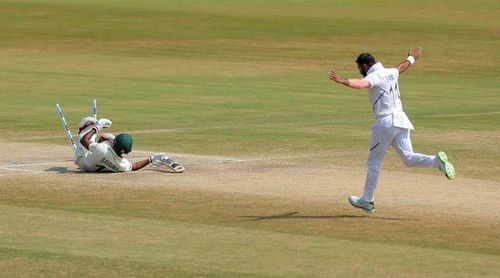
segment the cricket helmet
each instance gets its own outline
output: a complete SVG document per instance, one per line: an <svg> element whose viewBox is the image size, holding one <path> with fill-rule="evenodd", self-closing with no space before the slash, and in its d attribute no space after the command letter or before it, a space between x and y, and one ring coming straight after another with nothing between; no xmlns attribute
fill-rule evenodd
<svg viewBox="0 0 500 278"><path fill-rule="evenodd" d="M113 146L112 144L113 149L118 155L122 155L123 153L128 154L132 149L133 144L133 140L131 136L129 134L124 133L117 135L114 139Z"/></svg>

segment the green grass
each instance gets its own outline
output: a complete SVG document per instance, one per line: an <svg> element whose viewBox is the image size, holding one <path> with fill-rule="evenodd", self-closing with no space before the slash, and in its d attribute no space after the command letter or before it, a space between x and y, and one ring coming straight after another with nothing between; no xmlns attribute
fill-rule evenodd
<svg viewBox="0 0 500 278"><path fill-rule="evenodd" d="M314 203L249 195L168 189L157 187L141 188L91 185L79 186L59 186L42 182L36 185L14 185L1 187L0 221L10 224L1 228L0 266L14 276L31 273L94 276L199 276L311 276L324 277L353 275L397 275L401 273L438 276L471 275L492 275L499 271L497 235L494 227L468 220L454 221L426 217L400 218L393 212L372 217L355 216L340 208L334 208L328 203Z"/></svg>
<svg viewBox="0 0 500 278"><path fill-rule="evenodd" d="M47 229L42 231L27 231L28 235L13 236L3 240L0 253L8 252L11 248L15 250L14 256L26 260L38 257L51 263L55 266L62 263L68 264L94 266L104 266L120 273L139 275L142 267L145 274L204 275L208 273L217 276L259 275L266 276L332 276L344 274L394 274L408 272L421 273L423 268L430 274L446 273L465 274L481 273L486 274L493 274L492 269L482 271L482 267L493 265L498 256L453 251L431 248L420 248L403 245L361 242L317 236L308 236L276 232L254 231L244 228L226 227L219 225L205 225L122 217L108 217L99 215L85 214L75 219L74 214L49 210L30 209L22 210L2 207L2 211L8 214L14 212L29 213L30 216L16 219L24 227L23 221L28 221L38 228L43 223ZM91 269L90 274L105 274L107 269ZM407 260L417 260L414 267L408 267ZM13 219L6 219L14 229L17 222ZM125 269L120 269L119 265L133 263ZM73 270L69 268L69 274L78 274ZM61 260L60 256L64 256L66 260ZM80 257L84 261L76 261ZM83 270L80 274L87 275Z"/></svg>
<svg viewBox="0 0 500 278"><path fill-rule="evenodd" d="M180 153L258 157L264 155L308 154L312 160L331 162L328 153L353 152L347 159L359 167L365 162L358 155L368 147L371 118L367 92L349 90L328 81L327 72L333 68L350 79L359 77L354 60L359 53L369 51L386 65L395 65L404 59L408 47L423 46L423 56L400 82L405 109L417 128L412 135L416 152L431 153L444 149L455 164L460 177L500 180L500 112L498 50L500 43L498 28L499 1L418 1L408 0L385 4L373 1L152 1L71 1L42 0L38 1L0 1L0 139L62 145L68 144L54 110L56 103L60 103L72 127L90 113L90 100L97 97L100 116L113 119L112 132L129 132L135 137L136 149L170 151ZM487 246L485 242L470 242L465 247L444 237L424 238L422 242L408 243L409 235L425 233L413 224L401 234L387 230L376 240L368 240L374 234L352 233L352 224L368 230L373 227L364 219L342 219L338 232L323 229L332 223L321 220L271 222L263 228L253 222L222 224L229 216L222 213L232 208L259 215L280 209L257 198L236 203L226 200L219 209L206 215L193 210L193 196L187 195L187 205L181 209L162 207L161 212L178 214L164 217L153 213L154 209L139 201L131 208L120 206L130 195L111 200L102 197L92 204L85 197L80 205L70 191L61 196L67 203L41 197L37 186L31 199L10 186L15 183L2 181L4 188L0 213L3 225L0 229L0 267L6 276L55 276L69 274L73 276L162 276L165 272L175 276L350 276L358 274L393 275L495 275L498 271L498 245ZM399 169L401 162L391 153L383 169ZM41 227L50 222L46 230L15 233L27 226ZM366 244L370 251L361 255L346 253L346 249L361 250ZM202 211L222 196L210 196L203 202ZM321 215L328 205L309 211L312 215ZM308 212L312 204L301 204L301 211ZM65 234L64 226L70 226L75 233ZM143 200L151 200L154 195L146 192ZM118 246L124 240L130 240L127 246ZM452 233L452 228L441 227L445 232ZM114 240L108 234L119 231ZM168 240L180 236L179 243ZM394 224L389 226L397 231L401 228ZM255 211L260 204L267 209Z"/></svg>

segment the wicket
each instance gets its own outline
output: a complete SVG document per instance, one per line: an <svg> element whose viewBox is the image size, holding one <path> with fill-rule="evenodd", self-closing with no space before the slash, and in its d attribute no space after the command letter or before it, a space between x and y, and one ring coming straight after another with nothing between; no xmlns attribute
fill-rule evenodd
<svg viewBox="0 0 500 278"><path fill-rule="evenodd" d="M60 118L60 120L66 133L67 137L71 144L73 149L73 153L76 158L77 154L77 147L70 130L67 124L67 122L65 118L61 108L59 104L56 104L56 111L58 114Z"/></svg>

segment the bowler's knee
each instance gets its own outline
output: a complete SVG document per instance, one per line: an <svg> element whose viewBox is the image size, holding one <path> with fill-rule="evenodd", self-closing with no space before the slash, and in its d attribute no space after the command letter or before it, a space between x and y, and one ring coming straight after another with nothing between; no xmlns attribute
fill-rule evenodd
<svg viewBox="0 0 500 278"><path fill-rule="evenodd" d="M409 167L413 166L413 161L412 159L413 155L405 154L407 155L400 155L401 159L406 166Z"/></svg>

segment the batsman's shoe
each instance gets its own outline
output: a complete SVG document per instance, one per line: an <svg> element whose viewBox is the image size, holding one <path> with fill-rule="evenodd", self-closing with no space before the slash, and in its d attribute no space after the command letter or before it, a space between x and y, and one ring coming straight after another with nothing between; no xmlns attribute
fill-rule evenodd
<svg viewBox="0 0 500 278"><path fill-rule="evenodd" d="M179 163L167 157L163 157L165 158L161 159L161 165L164 165L168 167L174 172L179 173L184 172L185 168Z"/></svg>
<svg viewBox="0 0 500 278"><path fill-rule="evenodd" d="M439 164L439 170L443 172L448 179L450 179L450 180L455 178L455 169L453 165L448 161L447 155L443 151L439 151L437 155L438 160Z"/></svg>
<svg viewBox="0 0 500 278"><path fill-rule="evenodd" d="M351 195L348 199L349 203L354 207L362 209L364 212L369 213L373 213L374 211L374 203L365 201L363 198Z"/></svg>

